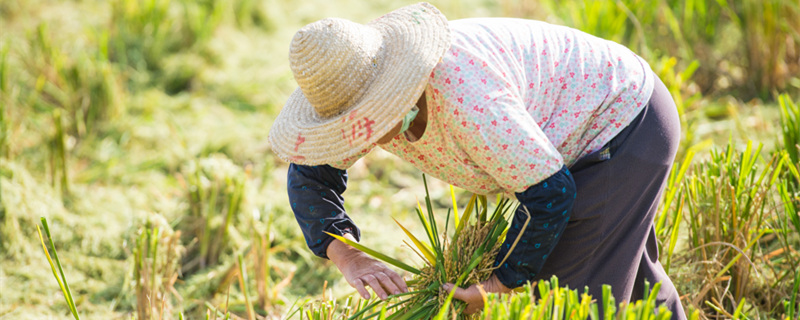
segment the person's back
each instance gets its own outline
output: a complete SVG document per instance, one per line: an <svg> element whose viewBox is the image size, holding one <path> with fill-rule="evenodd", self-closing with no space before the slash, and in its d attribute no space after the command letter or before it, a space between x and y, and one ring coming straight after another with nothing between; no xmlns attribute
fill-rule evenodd
<svg viewBox="0 0 800 320"><path fill-rule="evenodd" d="M463 98L464 105L481 104L470 99L481 99L485 94L476 97L471 90L511 89L510 93L518 96L550 141L564 157L564 161L569 167L579 156L598 150L626 126L639 112L650 96L653 86L653 77L646 62L622 45L596 37L575 29L533 20L506 18L473 18L450 21L453 38L452 47L434 71L454 75L448 71L459 67L462 72L476 70L477 74L464 76L479 76L481 83L461 83L456 79L451 80L451 85L440 83L445 92ZM460 88L465 84L473 88ZM469 68L477 63L479 68Z"/></svg>

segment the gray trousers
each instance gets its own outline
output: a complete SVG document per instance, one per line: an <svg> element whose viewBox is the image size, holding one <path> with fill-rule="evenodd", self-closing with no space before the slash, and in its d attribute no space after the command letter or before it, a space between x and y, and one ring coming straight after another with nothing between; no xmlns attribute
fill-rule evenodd
<svg viewBox="0 0 800 320"><path fill-rule="evenodd" d="M673 319L686 319L678 293L659 261L654 225L654 219L666 181L679 145L680 135L680 122L673 99L662 82L656 77L656 84L649 103L630 125L599 151L580 158L570 169L577 187L577 195L572 214L566 229L537 278L547 280L553 275L558 276L560 284L582 291L587 285L590 293L599 301L602 296L602 284L610 284L617 302L643 299L645 278L653 285L657 282L663 283L656 301L667 306L673 313Z"/></svg>

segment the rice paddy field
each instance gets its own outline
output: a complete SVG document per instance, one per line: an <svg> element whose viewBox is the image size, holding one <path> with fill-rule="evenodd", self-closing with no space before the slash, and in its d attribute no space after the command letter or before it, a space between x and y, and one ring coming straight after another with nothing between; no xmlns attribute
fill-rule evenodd
<svg viewBox="0 0 800 320"><path fill-rule="evenodd" d="M425 291L443 304L403 318L402 303L414 298L396 297L385 303L360 300L332 263L311 255L291 211L285 190L287 164L273 156L266 140L269 128L295 84L287 61L289 41L296 30L306 24L332 15L363 23L410 2L337 0L0 0L0 319L350 319L385 318L394 319L453 318L460 305L436 290ZM800 6L795 0L479 0L431 1L451 19L485 16L523 17L567 25L626 45L645 58L670 89L681 115L683 140L656 222L662 262L681 293L684 307L695 319L798 319L800 271ZM476 197L423 175L411 165L377 150L351 168L345 206L363 231L361 244L409 266L396 269L412 280L414 271L436 273L440 265L471 266L473 261L445 263L447 243L457 243L459 233L472 228L458 225L474 212L473 227L498 237L503 226L482 228L501 201ZM561 288L556 279L528 286L513 296L488 296L486 310L473 319L585 319L589 318L664 319L652 299L620 304L609 297L587 297L580 288ZM437 283L417 282L422 292ZM464 281L477 281L465 270ZM491 242L480 247L492 253Z"/></svg>

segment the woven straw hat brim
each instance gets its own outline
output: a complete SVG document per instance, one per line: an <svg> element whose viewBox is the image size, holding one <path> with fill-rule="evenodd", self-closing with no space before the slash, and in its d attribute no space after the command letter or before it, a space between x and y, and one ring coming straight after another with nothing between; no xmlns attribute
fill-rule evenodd
<svg viewBox="0 0 800 320"><path fill-rule="evenodd" d="M285 161L305 165L321 165L343 160L361 153L390 131L416 103L427 85L430 73L450 46L451 38L447 20L433 5L420 3L395 10L365 25L380 32L382 36L382 46L377 63L382 67L376 78L366 86L366 90L357 102L340 115L327 118L320 117L299 87L289 98L272 126L269 136L270 145L277 156Z"/></svg>

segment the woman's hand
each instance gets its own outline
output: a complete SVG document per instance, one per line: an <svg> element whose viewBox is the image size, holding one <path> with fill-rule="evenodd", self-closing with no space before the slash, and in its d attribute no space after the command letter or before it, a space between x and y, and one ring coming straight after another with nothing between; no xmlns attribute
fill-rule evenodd
<svg viewBox="0 0 800 320"><path fill-rule="evenodd" d="M494 274L490 278L480 284L473 285L465 289L456 286L453 296L456 299L461 300L467 303L467 307L464 313L467 314L472 314L482 309L484 305L484 295L491 292L496 293L507 293L512 291L500 282ZM448 283L442 286L449 294L454 286L452 283Z"/></svg>
<svg viewBox="0 0 800 320"><path fill-rule="evenodd" d="M366 254L338 240L334 240L329 246L327 250L327 254L331 261L333 261L350 285L355 288L364 299L369 299L370 295L365 286L370 286L380 299L384 300L390 295L404 293L408 291L405 281L397 273L390 269L384 264L370 257ZM349 234L344 235L354 241L356 240Z"/></svg>

